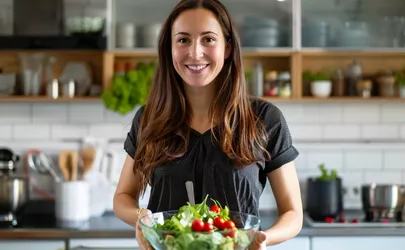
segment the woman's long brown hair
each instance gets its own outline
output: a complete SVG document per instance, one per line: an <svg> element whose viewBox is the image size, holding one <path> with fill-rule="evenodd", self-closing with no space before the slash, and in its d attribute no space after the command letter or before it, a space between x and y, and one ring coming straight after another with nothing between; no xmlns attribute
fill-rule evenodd
<svg viewBox="0 0 405 250"><path fill-rule="evenodd" d="M218 92L210 107L211 124L215 123L217 133L212 133L226 155L239 167L257 161L264 150L268 156L264 146L267 138L262 125L257 121L252 109L250 100L247 93L239 39L236 29L224 5L216 0L182 0L175 7L162 27L158 43L158 63L150 93L143 112L138 132L136 150L134 161L134 171L141 179L138 188L139 195L144 192L152 174L154 167L164 164L171 160L182 156L186 153L188 148L190 128L189 124L191 113L185 93L181 78L174 69L171 52L171 34L173 22L184 11L190 9L205 8L215 14L221 26L225 39L231 47L231 52L229 57L225 59L223 68L215 81L219 83Z"/></svg>

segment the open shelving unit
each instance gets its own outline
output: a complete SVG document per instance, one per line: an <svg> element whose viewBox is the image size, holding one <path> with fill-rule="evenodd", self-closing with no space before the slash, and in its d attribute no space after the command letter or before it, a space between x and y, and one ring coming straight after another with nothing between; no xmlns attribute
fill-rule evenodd
<svg viewBox="0 0 405 250"><path fill-rule="evenodd" d="M265 70L289 71L291 74L292 92L292 96L288 98L278 97L263 97L263 99L273 102L300 102L304 103L325 102L333 102L337 103L346 102L405 102L405 98L395 97L391 98L377 97L364 98L360 97L339 97L317 98L303 95L303 88L302 73L305 69L313 71L343 67L355 59L361 63L364 73L371 74L385 69L396 70L405 68L405 50L379 50L375 49L365 50L323 50L319 49L295 51L286 49L243 49L243 55L244 65L248 70L255 62L260 61L263 63ZM157 59L157 51L154 49L146 49L99 51L44 51L56 57L59 65L69 60L79 60L87 62L91 65L94 71L93 75L95 82L101 85L103 89L107 89L114 73L114 62L121 60L130 60L134 62L148 61ZM88 96L82 97L53 99L45 96L14 96L10 97L0 97L0 103L9 102L101 102L101 98ZM0 63L6 60L11 67L18 67L17 58L19 51L0 51ZM60 66L55 67L60 70ZM35 51L28 51L32 53Z"/></svg>
<svg viewBox="0 0 405 250"><path fill-rule="evenodd" d="M284 47L254 48L243 48L243 63L246 70L251 69L257 61L262 62L265 72L272 70L290 72L291 76L292 95L288 98L278 97L263 97L266 101L275 102L295 102L310 103L329 102L334 103L357 102L405 102L405 98L395 97L386 98L373 96L369 98L355 97L341 97L317 98L303 94L307 88L303 82L302 75L304 71L310 71L333 70L339 68L343 69L355 59L359 61L365 74L372 75L384 70L397 70L405 68L405 48L365 47L360 48L342 47L320 47L308 48L303 45L304 35L301 28L305 19L315 16L319 18L321 14L333 20L336 8L345 9L344 15L357 11L350 1L343 1L339 7L332 5L332 1L315 0L306 2L302 0L274 1L261 0L252 2L250 7L247 7L245 0L223 0L231 5L233 10L238 11L237 8L260 14L265 12L267 16L272 11L272 15L282 17L286 22L281 24L282 28L290 33L290 43ZM42 51L54 55L57 59L57 71L61 69L65 62L71 60L79 60L89 63L93 70L93 82L101 86L103 90L108 88L114 74L114 66L117 61L130 61L134 63L153 60L157 60L157 50L152 48L117 49L115 45L116 24L121 20L149 20L154 15L161 18L166 7L174 5L175 1L155 1L141 0L137 1L125 0L106 0L106 28L108 49L104 51L97 50L57 51ZM391 16L398 15L405 16L405 12L401 10L405 4L399 0L390 0L384 1L370 0L362 10L361 14L377 12ZM11 97L0 97L0 103L19 102L102 102L101 98L86 96L72 99L60 98L55 100L44 96L13 96ZM6 71L18 70L18 53L25 51L0 51L0 68L7 63ZM152 6L159 2L162 6L158 10ZM339 16L339 23L345 20ZM148 9L156 11L149 14ZM316 15L310 15L312 10ZM40 52L31 50L26 52Z"/></svg>

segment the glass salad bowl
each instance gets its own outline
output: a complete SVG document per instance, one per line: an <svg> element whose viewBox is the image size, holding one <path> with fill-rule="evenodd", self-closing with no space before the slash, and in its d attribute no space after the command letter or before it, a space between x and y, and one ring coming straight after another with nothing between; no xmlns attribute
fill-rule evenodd
<svg viewBox="0 0 405 250"><path fill-rule="evenodd" d="M203 212L197 211L190 206L185 206L179 210L159 212L143 216L139 221L144 236L153 248L159 250L196 250L209 249L216 250L247 249L254 239L255 233L259 230L260 222L260 218L253 215L236 212L228 211L217 213L207 209Z"/></svg>

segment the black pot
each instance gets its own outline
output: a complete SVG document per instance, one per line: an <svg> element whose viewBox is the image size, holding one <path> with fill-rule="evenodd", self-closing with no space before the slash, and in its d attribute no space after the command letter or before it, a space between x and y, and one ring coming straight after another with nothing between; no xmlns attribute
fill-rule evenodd
<svg viewBox="0 0 405 250"><path fill-rule="evenodd" d="M306 195L306 213L314 220L319 221L323 221L326 217L337 218L343 211L343 201L342 180L338 178L334 180L319 180L310 178L307 180Z"/></svg>

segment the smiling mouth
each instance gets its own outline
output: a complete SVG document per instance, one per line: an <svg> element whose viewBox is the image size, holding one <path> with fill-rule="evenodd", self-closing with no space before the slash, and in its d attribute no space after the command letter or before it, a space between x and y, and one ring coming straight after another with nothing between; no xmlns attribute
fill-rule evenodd
<svg viewBox="0 0 405 250"><path fill-rule="evenodd" d="M200 65L186 65L186 67L192 71L197 72L199 72L206 68L209 64L204 64Z"/></svg>

